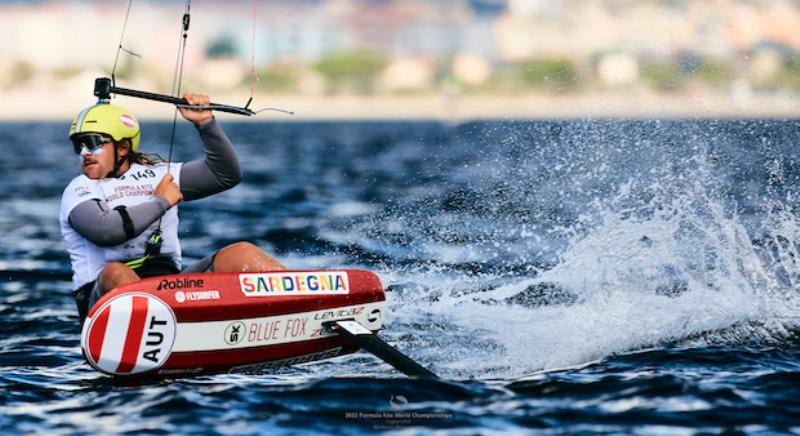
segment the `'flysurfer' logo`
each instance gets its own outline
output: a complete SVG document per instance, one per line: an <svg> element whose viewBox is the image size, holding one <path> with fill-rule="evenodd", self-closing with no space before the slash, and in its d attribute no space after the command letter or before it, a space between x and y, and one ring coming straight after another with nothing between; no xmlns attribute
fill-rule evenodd
<svg viewBox="0 0 800 436"><path fill-rule="evenodd" d="M220 296L219 291L215 290L211 290L207 291L177 291L175 294L175 300L179 303L183 303L187 301L217 300L219 300Z"/></svg>
<svg viewBox="0 0 800 436"><path fill-rule="evenodd" d="M291 296L298 295L324 295L349 294L349 283L347 273L342 271L321 271L317 272L258 273L252 274L240 274L239 279L242 292L247 297Z"/></svg>

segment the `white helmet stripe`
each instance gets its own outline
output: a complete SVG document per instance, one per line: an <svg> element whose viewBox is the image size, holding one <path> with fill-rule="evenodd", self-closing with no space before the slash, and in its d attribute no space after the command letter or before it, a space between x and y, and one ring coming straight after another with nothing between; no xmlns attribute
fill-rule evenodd
<svg viewBox="0 0 800 436"><path fill-rule="evenodd" d="M89 114L88 113L97 105L93 105L88 107L81 111L76 120L75 130L74 133L81 133L85 117Z"/></svg>

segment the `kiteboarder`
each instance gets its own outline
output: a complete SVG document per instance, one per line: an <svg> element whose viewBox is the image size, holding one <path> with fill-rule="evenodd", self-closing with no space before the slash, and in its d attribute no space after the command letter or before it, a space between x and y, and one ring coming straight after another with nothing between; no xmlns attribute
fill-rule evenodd
<svg viewBox="0 0 800 436"><path fill-rule="evenodd" d="M192 201L230 189L239 183L242 175L233 147L209 109L179 108L181 115L197 128L204 147L204 157L185 163L165 162L156 156L140 152L139 148L141 132L137 118L125 109L102 99L99 103L86 108L77 115L70 126L69 137L80 162L82 174L74 178L65 189L62 198L59 219L61 231L72 262L74 295L82 323L88 310L102 295L119 286L142 278L181 272L182 258L178 235L178 219L177 206L181 201ZM185 268L182 272L250 272L286 269L281 263L249 242L239 242L227 246ZM184 98L191 106L208 107L208 95L185 93Z"/></svg>

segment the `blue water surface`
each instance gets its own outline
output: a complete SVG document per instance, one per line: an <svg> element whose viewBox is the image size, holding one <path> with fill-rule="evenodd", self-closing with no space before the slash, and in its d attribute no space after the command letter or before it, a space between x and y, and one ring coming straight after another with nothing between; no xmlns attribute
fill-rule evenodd
<svg viewBox="0 0 800 436"><path fill-rule="evenodd" d="M442 381L409 380L366 352L283 369L267 375L219 375L160 381L121 382L92 371L80 354L78 316L70 295L69 266L57 223L61 191L80 169L66 137L67 123L0 123L0 194L4 213L0 214L0 389L0 427L16 434L177 433L261 434L298 433L425 433L434 429L457 433L597 432L644 433L800 432L800 296L800 222L797 209L800 190L800 123L794 120L559 120L452 124L433 122L221 122L238 153L246 177L231 191L180 206L182 244L187 263L235 241L251 240L293 268L367 268L379 274L386 288L390 311L382 336L443 377ZM167 155L171 124L144 121L142 149ZM179 126L176 160L194 159L203 153L197 135L189 125Z"/></svg>

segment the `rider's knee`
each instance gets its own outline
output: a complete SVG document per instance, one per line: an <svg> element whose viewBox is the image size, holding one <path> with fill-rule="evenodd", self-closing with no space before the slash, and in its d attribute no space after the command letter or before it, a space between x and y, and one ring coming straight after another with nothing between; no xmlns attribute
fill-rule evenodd
<svg viewBox="0 0 800 436"><path fill-rule="evenodd" d="M101 285L107 285L120 282L131 277L131 274L136 274L130 268L119 262L111 262L104 267L99 276L99 278Z"/></svg>
<svg viewBox="0 0 800 436"><path fill-rule="evenodd" d="M229 251L235 253L242 253L244 252L251 253L255 251L263 251L259 247L252 243L247 241L241 241L229 245L224 248L224 251Z"/></svg>

